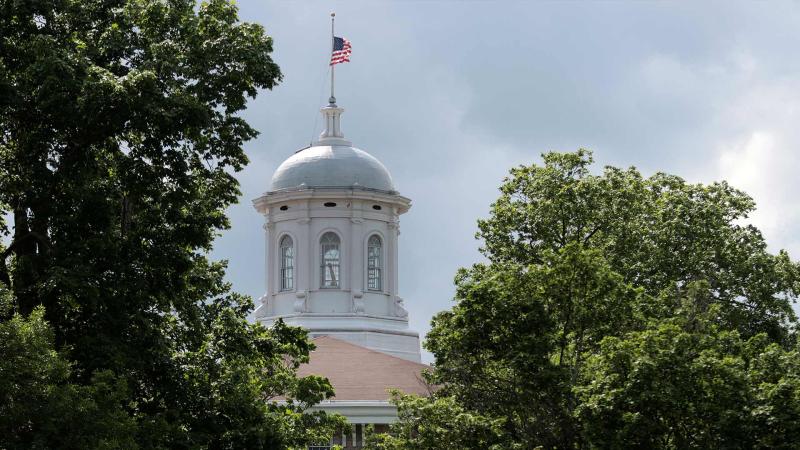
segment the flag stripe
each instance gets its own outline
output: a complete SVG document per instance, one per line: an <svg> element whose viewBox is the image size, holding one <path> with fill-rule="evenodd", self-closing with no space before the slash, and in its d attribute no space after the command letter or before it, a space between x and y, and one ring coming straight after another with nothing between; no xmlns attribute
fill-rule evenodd
<svg viewBox="0 0 800 450"><path fill-rule="evenodd" d="M334 37L333 51L332 52L330 63L331 66L336 64L350 61L349 57L352 53L350 41L345 38L338 37Z"/></svg>

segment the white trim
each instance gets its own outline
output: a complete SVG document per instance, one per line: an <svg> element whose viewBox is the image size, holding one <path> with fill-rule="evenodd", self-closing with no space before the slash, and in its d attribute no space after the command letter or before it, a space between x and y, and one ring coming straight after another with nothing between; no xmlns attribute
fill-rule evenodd
<svg viewBox="0 0 800 450"><path fill-rule="evenodd" d="M387 400L382 401L376 400L327 400L319 403L310 409L312 411L323 411L331 413L338 413L345 417L350 424L390 424L397 421L397 408Z"/></svg>
<svg viewBox="0 0 800 450"><path fill-rule="evenodd" d="M411 199L397 194L387 193L362 189L334 188L307 188L298 190L266 192L261 196L253 200L253 204L256 210L263 213L277 204L297 200L308 199L345 198L366 200L382 204L383 209L380 213L385 213L386 206L392 206L398 208L398 213L405 213L411 206ZM286 211L278 211L286 215L292 208Z"/></svg>

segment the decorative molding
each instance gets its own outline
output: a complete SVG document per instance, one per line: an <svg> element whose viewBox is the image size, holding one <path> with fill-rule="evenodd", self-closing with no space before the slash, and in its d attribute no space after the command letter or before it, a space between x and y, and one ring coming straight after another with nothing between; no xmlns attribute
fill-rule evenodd
<svg viewBox="0 0 800 450"><path fill-rule="evenodd" d="M303 314L281 314L266 316L264 320L272 320L283 319L286 321L290 319L302 319L307 321L326 320L331 320L339 321L350 318L364 320L368 322L389 323L393 326L399 328L390 328L396 330L406 329L408 324L407 320L391 315L384 315L366 314L357 316L350 312L344 313L312 312L308 312Z"/></svg>
<svg viewBox="0 0 800 450"><path fill-rule="evenodd" d="M320 335L324 334L327 335L339 333L374 333L383 335L398 336L417 338L419 337L418 333L413 331L395 330L390 330L378 328L371 328L365 327L355 328L340 328L326 327L328 328L319 327L309 330L310 333Z"/></svg>
<svg viewBox="0 0 800 450"><path fill-rule="evenodd" d="M293 303L293 308L295 313L303 313L307 311L306 304L306 292L301 290L296 292L296 299Z"/></svg>
<svg viewBox="0 0 800 450"><path fill-rule="evenodd" d="M319 403L310 408L310 411L325 411L329 413L337 413L342 415L352 424L390 424L397 421L397 411L396 407L387 401L366 400L346 401L331 401L327 400ZM355 426L353 426L351 436L348 440L355 442L356 433ZM349 446L346 448L355 448L355 446Z"/></svg>
<svg viewBox="0 0 800 450"><path fill-rule="evenodd" d="M404 307L404 302L402 298L398 296L394 296L394 303L395 315L404 319L408 319L408 311Z"/></svg>
<svg viewBox="0 0 800 450"><path fill-rule="evenodd" d="M297 219L297 223L303 225L310 223L311 219L307 217L305 218L303 218Z"/></svg>
<svg viewBox="0 0 800 450"><path fill-rule="evenodd" d="M264 293L259 299L259 304L256 308L254 312L255 318L269 317L269 310L268 312L269 304L269 295Z"/></svg>
<svg viewBox="0 0 800 450"><path fill-rule="evenodd" d="M315 188L268 192L253 201L254 206L260 213L275 205L291 201L308 201L314 199L323 199L332 197L357 199L369 202L375 202L385 204L388 208L387 212L398 214L405 213L411 206L411 200L394 192L386 192L363 189L341 188L327 188L315 187Z"/></svg>
<svg viewBox="0 0 800 450"><path fill-rule="evenodd" d="M365 312L365 307L363 297L363 292L357 290L352 292L353 304L353 312L358 315L363 315Z"/></svg>

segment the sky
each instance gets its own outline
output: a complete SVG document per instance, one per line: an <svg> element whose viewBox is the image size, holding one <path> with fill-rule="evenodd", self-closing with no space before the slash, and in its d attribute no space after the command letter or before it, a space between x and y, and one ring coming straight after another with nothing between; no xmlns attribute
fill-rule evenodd
<svg viewBox="0 0 800 450"><path fill-rule="evenodd" d="M336 34L352 41L351 62L336 67L336 98L345 111L341 125L346 138L382 161L391 173L400 193L414 201L411 210L401 217L399 288L410 315L410 326L424 335L435 312L451 308L455 270L482 260L475 235L477 219L486 216L510 167L539 162L541 152L592 149L598 165L635 166L647 175L664 170L696 183L724 179L754 196L759 209L748 219L762 230L772 251L786 248L796 260L800 255L800 177L796 176L800 154L800 2L592 2L480 1L285 1L239 0L241 20L262 24L274 41L274 57L285 78L274 90L261 92L242 116L262 134L244 146L252 163L238 175L243 193L240 203L229 208L232 227L217 239L213 256L230 261L227 276L236 291L258 298L265 291L263 218L253 209L251 201L268 189L273 170L296 150L307 145L320 131L319 109L327 100L331 10L336 12Z"/></svg>

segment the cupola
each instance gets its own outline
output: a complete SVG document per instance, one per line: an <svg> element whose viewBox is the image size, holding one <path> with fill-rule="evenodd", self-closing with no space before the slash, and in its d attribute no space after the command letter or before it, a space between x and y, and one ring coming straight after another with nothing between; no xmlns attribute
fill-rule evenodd
<svg viewBox="0 0 800 450"><path fill-rule="evenodd" d="M353 146L344 136L341 127L342 109L332 96L330 103L321 109L325 127L318 140L311 146L297 151L279 166L266 193L254 201L254 206L264 216L267 245L266 291L256 312L256 319L267 325L280 318L288 324L307 328L312 337L328 336L411 361L420 362L418 333L408 328L408 316L403 300L398 294L399 216L410 209L410 200L397 192L389 172L383 164L370 154Z"/></svg>

